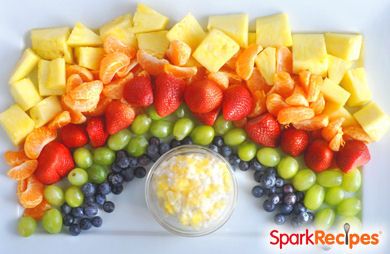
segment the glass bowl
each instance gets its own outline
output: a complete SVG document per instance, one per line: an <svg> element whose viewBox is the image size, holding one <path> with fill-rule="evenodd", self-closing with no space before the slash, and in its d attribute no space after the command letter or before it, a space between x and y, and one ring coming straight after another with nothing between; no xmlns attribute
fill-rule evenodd
<svg viewBox="0 0 390 254"><path fill-rule="evenodd" d="M231 165L219 154L205 147L194 145L184 145L172 149L163 155L154 163L147 176L145 188L145 195L147 206L156 221L169 232L177 235L191 237L207 235L215 231L224 225L228 221L232 214L237 201L237 182ZM209 156L225 165L231 180L231 190L228 195L227 200L223 209L218 211L219 212L218 216L201 227L194 227L187 225L183 225L179 220L177 216L167 214L161 206L156 193L156 187L154 183L157 173L161 168L161 164L166 161L167 161L176 156L183 155L197 155Z"/></svg>

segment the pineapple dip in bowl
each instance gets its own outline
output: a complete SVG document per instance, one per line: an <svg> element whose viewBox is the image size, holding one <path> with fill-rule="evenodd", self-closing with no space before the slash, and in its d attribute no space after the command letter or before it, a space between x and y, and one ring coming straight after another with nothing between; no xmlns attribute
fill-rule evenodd
<svg viewBox="0 0 390 254"><path fill-rule="evenodd" d="M212 233L226 223L232 214L237 200L237 183L231 166L222 156L207 148L194 145L185 145L173 149L162 156L153 166L149 172L147 177L145 190L147 206L158 223L170 232L183 236L200 236Z"/></svg>

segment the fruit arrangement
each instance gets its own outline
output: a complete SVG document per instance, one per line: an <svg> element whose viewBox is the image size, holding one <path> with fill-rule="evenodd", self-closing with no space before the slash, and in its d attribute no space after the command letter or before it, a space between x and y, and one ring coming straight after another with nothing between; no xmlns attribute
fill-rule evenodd
<svg viewBox="0 0 390 254"><path fill-rule="evenodd" d="M108 199L110 194L121 194L125 183L146 176L148 166L173 147L188 144L207 146L225 157L231 165L243 171L254 170L254 180L260 184L253 187L252 193L255 198L266 196L263 207L266 212L278 211L273 218L277 224L284 224L289 217L293 226L306 225L313 221L317 227L325 229L331 227L337 214L341 219L356 221L362 207L357 194L362 183L360 168L370 161L368 144L381 139L390 126L390 119L372 99L361 58L362 36L358 34L327 33L323 34L292 34L287 14L279 14L256 19L256 32L248 32L248 14L210 16L206 31L190 13L168 30L169 19L146 5L139 4L134 15L126 14L115 19L94 30L79 22L71 29L67 27L36 29L31 31L31 47L24 51L9 80L11 93L16 103L0 114L0 123L18 150L4 152L5 160L11 168L6 174L17 183L17 198L25 210L17 227L22 236L32 235L39 220L48 233L57 233L67 226L69 234L78 235L83 230L102 226L99 209L109 213L114 211L116 205Z"/></svg>

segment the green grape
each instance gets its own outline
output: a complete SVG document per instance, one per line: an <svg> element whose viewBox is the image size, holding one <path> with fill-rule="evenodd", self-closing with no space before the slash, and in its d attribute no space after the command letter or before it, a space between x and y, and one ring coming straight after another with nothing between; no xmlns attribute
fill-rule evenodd
<svg viewBox="0 0 390 254"><path fill-rule="evenodd" d="M20 236L27 237L31 236L35 231L37 227L37 223L36 222L32 217L24 216L19 219L17 230Z"/></svg>
<svg viewBox="0 0 390 254"><path fill-rule="evenodd" d="M106 180L108 173L107 169L103 166L96 164L94 164L87 170L89 182L90 180L92 183L96 183L98 184L102 183Z"/></svg>
<svg viewBox="0 0 390 254"><path fill-rule="evenodd" d="M292 183L295 189L299 191L305 191L307 190L315 183L316 179L316 175L312 170L308 169L302 169L297 172L292 181Z"/></svg>
<svg viewBox="0 0 390 254"><path fill-rule="evenodd" d="M141 135L147 132L149 129L152 122L152 120L148 115L144 114L139 114L134 120L131 126L131 129L133 133L137 135Z"/></svg>
<svg viewBox="0 0 390 254"><path fill-rule="evenodd" d="M358 199L354 197L350 197L352 198L347 198L340 202L340 203L337 207L337 213L342 216L354 216L360 212L361 210L361 201Z"/></svg>
<svg viewBox="0 0 390 254"><path fill-rule="evenodd" d="M93 157L91 152L86 148L82 147L83 148L78 148L74 151L73 155L75 162L78 167L86 169L93 165Z"/></svg>
<svg viewBox="0 0 390 254"><path fill-rule="evenodd" d="M165 120L160 120L156 121L153 121L150 128L150 133L154 136L160 138L165 138L169 136L171 134L172 130L172 122Z"/></svg>
<svg viewBox="0 0 390 254"><path fill-rule="evenodd" d="M109 166L110 165L115 161L115 152L110 149L106 147L100 147L96 149L95 149L93 154L94 158L94 163L101 165Z"/></svg>
<svg viewBox="0 0 390 254"><path fill-rule="evenodd" d="M184 103L179 106L179 107L175 112L176 117L181 118L187 116L189 116L190 115L188 107L187 107Z"/></svg>
<svg viewBox="0 0 390 254"><path fill-rule="evenodd" d="M148 108L147 111L147 112L149 116L152 120L159 120L163 118L157 114L159 113L157 113L154 106L152 106Z"/></svg>
<svg viewBox="0 0 390 254"><path fill-rule="evenodd" d="M251 142L245 142L241 144L240 144L237 151L239 158L244 161L249 161L253 159L256 156L257 148L255 144Z"/></svg>
<svg viewBox="0 0 390 254"><path fill-rule="evenodd" d="M345 194L343 189L340 187L333 187L331 188L330 188L326 191L325 200L326 203L332 206L338 205L344 198Z"/></svg>
<svg viewBox="0 0 390 254"><path fill-rule="evenodd" d="M189 135L194 127L194 122L189 118L181 118L176 121L173 128L173 136L178 140L182 140Z"/></svg>
<svg viewBox="0 0 390 254"><path fill-rule="evenodd" d="M304 206L311 210L316 210L320 207L324 200L325 195L325 191L323 187L317 184L316 184L311 187L308 190L305 195L304 200Z"/></svg>
<svg viewBox="0 0 390 254"><path fill-rule="evenodd" d="M233 128L233 123L230 121L225 120L223 117L223 115L220 115L216 120L214 124L214 127L216 135L222 135L226 134L226 132L232 128Z"/></svg>
<svg viewBox="0 0 390 254"><path fill-rule="evenodd" d="M124 129L112 135L108 138L107 144L108 148L114 151L118 151L124 149L127 145L129 142L131 138L131 133L128 129Z"/></svg>
<svg viewBox="0 0 390 254"><path fill-rule="evenodd" d="M223 138L226 145L232 146L236 146L244 142L246 138L246 131L240 128L234 128L232 129L227 131Z"/></svg>
<svg viewBox="0 0 390 254"><path fill-rule="evenodd" d="M137 136L133 138L132 138L129 143L126 149L127 151L131 156L138 157L144 154L145 153L148 146L148 140L143 136Z"/></svg>
<svg viewBox="0 0 390 254"><path fill-rule="evenodd" d="M195 127L191 134L191 137L194 143L200 145L209 145L212 141L214 137L215 132L213 127L205 125L203 125Z"/></svg>
<svg viewBox="0 0 390 254"><path fill-rule="evenodd" d="M358 217L354 216L348 216L346 217L338 216L338 220L336 228L337 229L343 232L345 223L346 223L350 224L351 228L356 229L354 230L358 231L362 229L362 223L360 219Z"/></svg>
<svg viewBox="0 0 390 254"><path fill-rule="evenodd" d="M287 157L282 158L279 163L277 167L277 171L280 176L285 179L289 179L295 176L296 173L298 172L299 164L296 159L290 156L285 156Z"/></svg>
<svg viewBox="0 0 390 254"><path fill-rule="evenodd" d="M279 152L275 149L273 148L265 147L260 149L259 149L257 153L257 160L263 165L267 167L274 167L278 165L280 161L280 156Z"/></svg>
<svg viewBox="0 0 390 254"><path fill-rule="evenodd" d="M56 234L60 232L62 228L63 220L62 221L62 216L59 210L53 208L48 210L44 213L44 214L42 218L42 225L46 232L50 233L51 234Z"/></svg>
<svg viewBox="0 0 390 254"><path fill-rule="evenodd" d="M321 186L329 188L332 187L340 186L342 182L342 173L338 170L327 170L322 172L317 175L317 181Z"/></svg>
<svg viewBox="0 0 390 254"><path fill-rule="evenodd" d="M60 206L63 204L64 200L64 195L63 190L59 187L55 185L49 185L45 187L44 192L44 197L47 202L51 205L56 206Z"/></svg>
<svg viewBox="0 0 390 254"><path fill-rule="evenodd" d="M73 185L76 186L81 186L85 184L88 180L88 175L87 171L81 168L75 168L71 171L70 171L67 177L69 182Z"/></svg>
<svg viewBox="0 0 390 254"><path fill-rule="evenodd" d="M330 228L334 223L335 219L335 212L330 208L324 208L316 213L314 223L315 227L322 230L326 230Z"/></svg>
<svg viewBox="0 0 390 254"><path fill-rule="evenodd" d="M361 186L362 179L360 170L356 168L343 175L343 178L342 187L345 191L350 192L355 192L359 190Z"/></svg>
<svg viewBox="0 0 390 254"><path fill-rule="evenodd" d="M74 207L78 207L83 204L84 198L84 196L82 192L79 187L74 186L70 186L65 192L65 200L69 206Z"/></svg>

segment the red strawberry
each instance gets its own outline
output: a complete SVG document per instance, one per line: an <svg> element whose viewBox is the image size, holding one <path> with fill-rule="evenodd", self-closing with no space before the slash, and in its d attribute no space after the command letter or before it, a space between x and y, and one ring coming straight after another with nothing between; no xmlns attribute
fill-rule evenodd
<svg viewBox="0 0 390 254"><path fill-rule="evenodd" d="M196 113L193 115L202 123L206 125L212 126L216 120L218 116L220 109L221 108L217 108L212 111L207 113L198 114Z"/></svg>
<svg viewBox="0 0 390 254"><path fill-rule="evenodd" d="M283 131L281 137L281 149L286 153L295 157L299 156L302 152L304 152L309 142L309 136L306 131L296 129L292 127Z"/></svg>
<svg viewBox="0 0 390 254"><path fill-rule="evenodd" d="M248 89L243 85L234 85L227 88L224 92L224 97L223 101L222 110L223 115L226 120L234 121L242 119L251 113L253 106L253 99Z"/></svg>
<svg viewBox="0 0 390 254"><path fill-rule="evenodd" d="M154 104L156 110L159 116L164 117L172 113L178 109L183 100L184 91L185 87L185 82L181 79L175 77L175 76L163 73L159 75L156 79L155 83Z"/></svg>
<svg viewBox="0 0 390 254"><path fill-rule="evenodd" d="M319 172L323 171L327 169L331 166L333 158L333 151L328 147L328 143L322 139L318 139L309 144L309 145L305 153L304 158L306 165L310 168L316 172Z"/></svg>
<svg viewBox="0 0 390 254"><path fill-rule="evenodd" d="M338 166L345 172L347 172L352 169L367 164L371 157L370 154L369 150L366 144L361 141L355 140L350 140L345 143L345 144L336 155L336 161Z"/></svg>
<svg viewBox="0 0 390 254"><path fill-rule="evenodd" d="M60 134L61 140L63 144L70 148L75 148L83 146L87 144L88 142L88 137L84 127L85 126L73 124L69 124L60 129Z"/></svg>
<svg viewBox="0 0 390 254"><path fill-rule="evenodd" d="M219 107L222 101L223 93L221 89L214 81L204 79L202 80L196 81L187 86L185 90L185 95L184 99L191 111L195 113L206 113L211 111Z"/></svg>
<svg viewBox="0 0 390 254"><path fill-rule="evenodd" d="M68 172L74 168L75 166L72 155L69 149L61 143L54 141L45 146L40 154L38 158L38 167L35 172L35 175L40 182L47 185L55 183L59 181L62 177L66 176Z"/></svg>
<svg viewBox="0 0 390 254"><path fill-rule="evenodd" d="M93 117L89 119L88 119L86 128L92 147L99 147L104 145L108 137L108 134L105 128L105 124L103 118L101 117Z"/></svg>
<svg viewBox="0 0 390 254"><path fill-rule="evenodd" d="M271 147L276 147L278 143L281 131L280 125L274 117L270 113L266 113L248 121L245 127L245 129L249 137L256 143L264 146Z"/></svg>
<svg viewBox="0 0 390 254"><path fill-rule="evenodd" d="M137 76L128 82L125 86L123 92L123 96L127 101L129 103L134 106L145 107L150 105L153 104L153 93L151 81L149 77L145 76Z"/></svg>
<svg viewBox="0 0 390 254"><path fill-rule="evenodd" d="M106 124L106 128L107 132L111 135L116 133L130 126L133 121L135 117L135 113L133 109L130 105L123 103L118 100L113 100L115 101L110 102L107 107L105 112Z"/></svg>

